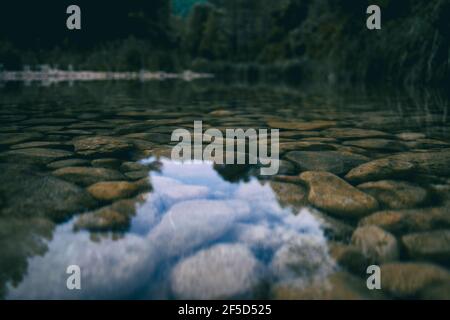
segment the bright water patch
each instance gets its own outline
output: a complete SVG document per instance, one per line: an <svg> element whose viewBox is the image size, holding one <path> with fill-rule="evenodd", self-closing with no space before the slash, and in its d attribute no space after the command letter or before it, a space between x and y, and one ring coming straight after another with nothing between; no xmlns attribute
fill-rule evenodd
<svg viewBox="0 0 450 320"><path fill-rule="evenodd" d="M229 183L222 178L211 163L199 162L181 164L161 159L162 165L160 172L151 172L150 177L153 188L152 192L147 194L145 202L137 205L137 213L133 220L129 231L119 236L100 236L85 231L73 232L74 219L57 227L44 255L29 258L28 271L23 280L16 288L9 286L8 298L81 298L86 299L111 298L171 299L186 298L200 299L207 298L269 298L271 284L287 281L302 286L321 280L334 270L334 263L328 254L326 239L320 224L308 208L296 212L280 206L270 186L254 179L247 182ZM73 264L81 266L81 290L68 290L66 286L66 267Z"/></svg>

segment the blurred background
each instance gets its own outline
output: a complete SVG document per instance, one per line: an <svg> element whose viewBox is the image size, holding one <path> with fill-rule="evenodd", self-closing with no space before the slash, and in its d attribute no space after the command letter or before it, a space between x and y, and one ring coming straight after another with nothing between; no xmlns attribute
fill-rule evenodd
<svg viewBox="0 0 450 320"><path fill-rule="evenodd" d="M121 71L143 70L176 72L189 69L194 71L211 72L220 77L243 78L248 80L327 81L343 83L370 83L444 86L450 84L450 0L207 0L171 0L93 1L80 0L64 1L37 1L15 0L2 3L0 14L0 67L4 70L22 70L26 65L32 69L44 64L61 69ZM73 3L79 5L82 13L82 31L69 31L66 27L66 8ZM382 30L369 31L366 27L366 10L369 4L378 4L382 11Z"/></svg>

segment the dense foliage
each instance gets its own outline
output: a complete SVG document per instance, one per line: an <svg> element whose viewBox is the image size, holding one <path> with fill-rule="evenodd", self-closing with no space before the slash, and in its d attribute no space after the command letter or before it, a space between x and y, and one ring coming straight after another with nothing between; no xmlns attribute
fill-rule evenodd
<svg viewBox="0 0 450 320"><path fill-rule="evenodd" d="M194 58L218 62L216 66L231 61L235 63L257 63L264 66L275 65L285 70L288 76L336 80L383 82L387 81L418 84L450 82L450 0L381 0L377 1L357 0L210 0L216 6L197 5L191 13L187 22L187 34L184 39L189 45ZM370 31L366 28L366 8L375 2L382 8L382 30ZM251 66L242 66L248 74ZM190 35L190 30L195 30L195 39ZM198 64L205 66L205 61Z"/></svg>
<svg viewBox="0 0 450 320"><path fill-rule="evenodd" d="M212 0L206 1L184 0L135 0L119 4L112 2L100 5L97 1L78 1L83 10L83 31L70 33L61 26L66 16L57 21L47 18L42 21L36 11L45 12L45 16L60 15L67 4L63 0L57 5L50 3L43 9L41 3L28 5L29 9L20 20L10 12L20 12L21 1L15 1L8 10L0 12L0 62L7 68L16 68L24 64L48 63L63 66L71 64L78 68L117 70L145 68L171 70L190 68L222 74L238 73L248 78L281 77L292 79L344 80L368 82L437 83L449 82L450 46L450 0L276 0ZM369 4L378 4L382 10L382 30L370 31L366 28L366 9ZM35 28L29 29L30 22Z"/></svg>
<svg viewBox="0 0 450 320"><path fill-rule="evenodd" d="M173 0L172 3L172 8L174 15L177 15L186 16L190 11L193 6L198 3L202 3L206 1L207 0Z"/></svg>

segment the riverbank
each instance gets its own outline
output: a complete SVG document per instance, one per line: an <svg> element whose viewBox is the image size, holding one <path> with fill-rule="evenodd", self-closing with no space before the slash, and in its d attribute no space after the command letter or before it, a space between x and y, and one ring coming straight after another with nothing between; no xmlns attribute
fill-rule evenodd
<svg viewBox="0 0 450 320"><path fill-rule="evenodd" d="M127 80L150 81L154 80L161 81L171 79L177 79L185 81L191 81L199 79L211 78L215 77L211 74L207 73L199 73L188 70L180 73L170 73L161 71L153 72L148 71L132 72L113 72L91 71L69 71L54 69L45 69L47 70L35 71L6 71L0 72L0 81L38 82L55 83L61 82L84 81L103 81L107 80L111 81L118 80Z"/></svg>

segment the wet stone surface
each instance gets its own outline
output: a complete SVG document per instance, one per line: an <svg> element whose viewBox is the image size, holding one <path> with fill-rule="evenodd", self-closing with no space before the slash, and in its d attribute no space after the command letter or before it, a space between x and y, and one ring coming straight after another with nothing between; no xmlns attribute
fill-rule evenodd
<svg viewBox="0 0 450 320"><path fill-rule="evenodd" d="M59 298L194 299L215 298L308 299L448 299L450 295L450 130L448 115L442 101L414 101L405 94L374 99L362 94L347 96L342 94L254 87L229 88L221 84L158 83L94 83L45 87L0 87L0 298ZM194 121L201 121L204 129L269 128L280 130L280 170L276 176L261 176L258 165L218 165L208 161L178 162L169 160L172 148L171 133L177 129L193 130ZM82 292L66 290L66 267L77 263L85 272ZM371 291L366 287L367 267L374 263L381 266L382 290Z"/></svg>

